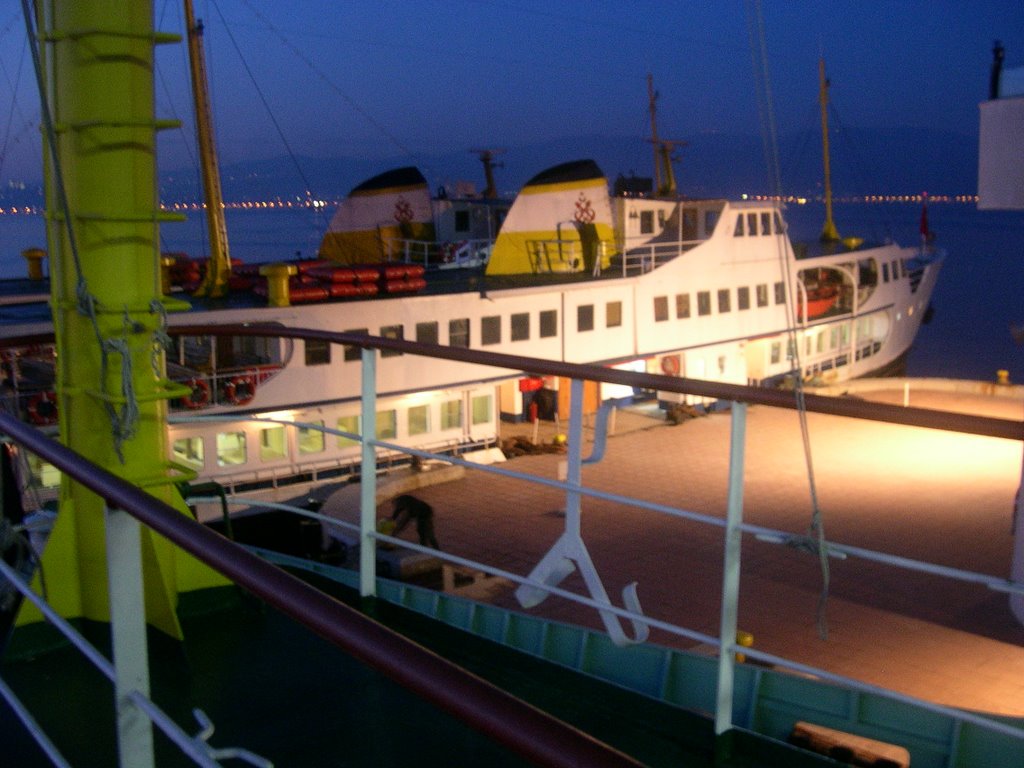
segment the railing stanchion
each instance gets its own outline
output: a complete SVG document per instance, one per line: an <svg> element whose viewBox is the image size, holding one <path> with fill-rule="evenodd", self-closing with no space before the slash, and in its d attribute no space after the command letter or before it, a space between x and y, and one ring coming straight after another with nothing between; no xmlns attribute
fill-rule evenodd
<svg viewBox="0 0 1024 768"><path fill-rule="evenodd" d="M582 469L583 432L582 425L584 390L584 380L573 377L570 389L570 415L568 429L568 469L567 482L577 488L581 485ZM580 523L581 501L579 491L569 487L566 491L566 531L580 535Z"/></svg>
<svg viewBox="0 0 1024 768"><path fill-rule="evenodd" d="M128 696L136 691L148 698L150 694L140 531L140 522L123 510L106 508L106 538L113 661L115 665L115 699L118 742L121 768L152 768L155 764L152 722Z"/></svg>
<svg viewBox="0 0 1024 768"><path fill-rule="evenodd" d="M376 541L372 535L376 530L376 447L373 442L376 436L376 350L371 347L364 347L361 354L362 364L362 406L360 435L361 439L360 502L360 593L363 597L376 595Z"/></svg>
<svg viewBox="0 0 1024 768"><path fill-rule="evenodd" d="M719 736L731 728L734 693L735 658L740 578L745 445L746 403L733 402L731 410L730 457L726 525L724 539L723 587L722 591L717 699L715 722L715 732Z"/></svg>

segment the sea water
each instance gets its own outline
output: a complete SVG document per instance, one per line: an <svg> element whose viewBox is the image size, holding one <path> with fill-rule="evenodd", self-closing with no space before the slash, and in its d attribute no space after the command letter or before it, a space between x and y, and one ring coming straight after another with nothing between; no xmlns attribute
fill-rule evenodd
<svg viewBox="0 0 1024 768"><path fill-rule="evenodd" d="M921 329L908 360L908 374L917 377L930 376L994 381L998 370L1006 369L1014 382L1024 383L1024 348L1013 339L1011 327L1024 325L1024 212L980 212L970 203L934 202L928 206L928 225L935 234L935 244L948 254L932 298L932 320ZM314 256L332 211L304 209L230 209L226 213L232 257L248 262L264 262ZM841 236L859 236L871 242L889 237L904 246L920 243L921 203L880 204L836 204L834 218ZM19 253L27 247L45 245L42 216L0 214L0 277L25 275L25 264ZM205 224L200 213L188 213L186 222L161 226L161 250L206 256ZM819 235L823 220L822 204L790 205L785 213L793 240L811 240Z"/></svg>

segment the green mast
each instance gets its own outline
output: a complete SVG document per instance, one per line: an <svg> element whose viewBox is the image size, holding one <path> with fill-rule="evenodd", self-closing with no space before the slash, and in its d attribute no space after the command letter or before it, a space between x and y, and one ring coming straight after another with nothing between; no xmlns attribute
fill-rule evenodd
<svg viewBox="0 0 1024 768"><path fill-rule="evenodd" d="M47 225L52 264L51 304L57 343L57 387L61 440L70 448L188 513L173 483L183 476L168 460L166 429L167 400L183 393L166 379L162 340L165 301L160 288L158 222L161 218L157 190L155 132L165 126L154 118L153 43L178 39L155 34L149 0L115 3L104 0L59 0L37 4L37 23L48 77L41 84L48 127L43 145L47 163ZM59 515L42 560L50 602L62 615L102 621L109 620L103 500L66 478L61 486ZM175 611L179 592L222 583L222 579L165 541L142 529L147 620L173 636L181 636ZM19 616L19 625L41 618L30 605Z"/></svg>

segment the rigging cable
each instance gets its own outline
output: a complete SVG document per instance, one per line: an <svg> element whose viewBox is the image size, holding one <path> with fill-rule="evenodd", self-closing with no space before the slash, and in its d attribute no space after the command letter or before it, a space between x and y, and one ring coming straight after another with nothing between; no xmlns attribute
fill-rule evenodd
<svg viewBox="0 0 1024 768"><path fill-rule="evenodd" d="M799 349L796 331L796 315L793 298L789 289L793 284L793 278L786 255L785 240L779 236L779 257L785 278L787 300L786 305L788 333L787 344L793 361L794 375L794 391L807 471L812 512L808 535L799 545L818 555L822 579L817 611L818 636L827 640L828 632L826 611L830 580L827 543L825 539L823 517L817 495ZM751 40L751 51L766 160L771 189L780 201L782 194L778 155L778 145L768 67L763 19L759 0L748 0L748 23Z"/></svg>

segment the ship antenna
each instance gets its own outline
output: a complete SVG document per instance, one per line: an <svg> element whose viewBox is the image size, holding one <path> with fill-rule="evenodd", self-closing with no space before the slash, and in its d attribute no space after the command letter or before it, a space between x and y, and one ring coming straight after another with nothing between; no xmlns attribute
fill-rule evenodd
<svg viewBox="0 0 1024 768"><path fill-rule="evenodd" d="M486 187L482 195L484 199L496 199L498 196L493 171L497 167L504 167L502 163L496 163L494 160L495 155L505 153L505 148L497 148L495 149L472 149L471 152L477 154L484 167L484 171Z"/></svg>
<svg viewBox="0 0 1024 768"><path fill-rule="evenodd" d="M833 220L829 141L828 130L828 94L829 82L826 77L824 58L819 58L819 98L821 114L823 153L825 210L826 216L824 226L820 238L821 242L834 242L840 239L838 232Z"/></svg>

